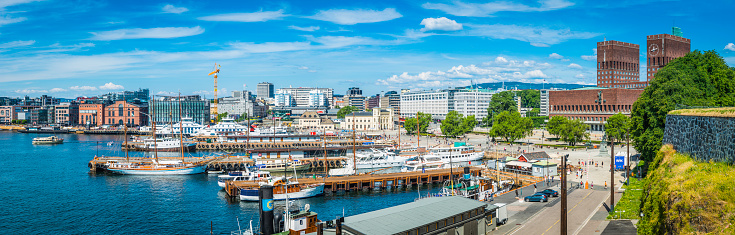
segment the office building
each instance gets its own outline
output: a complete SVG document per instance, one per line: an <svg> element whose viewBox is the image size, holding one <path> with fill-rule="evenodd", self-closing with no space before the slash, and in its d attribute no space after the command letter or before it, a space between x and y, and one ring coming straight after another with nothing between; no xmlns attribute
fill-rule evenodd
<svg viewBox="0 0 735 235"><path fill-rule="evenodd" d="M117 101L138 102L142 102L144 103L148 102L150 95L149 89L142 89L140 87L138 91L130 91L112 92L98 96L99 99L103 100L107 100L113 102Z"/></svg>
<svg viewBox="0 0 735 235"><path fill-rule="evenodd" d="M611 40L607 41L597 42L597 86L611 88L641 88L645 87L645 83L641 83L639 76L640 72L639 57L639 45L630 43Z"/></svg>
<svg viewBox="0 0 735 235"><path fill-rule="evenodd" d="M150 111L150 115L154 115L151 121L155 121L157 125L173 123L178 123L181 119L181 117L188 117L192 118L194 122L201 124L206 124L210 123L210 101L198 95L190 95L188 96L180 96L180 102L178 96L164 96L156 97L155 100L151 100L148 106ZM181 115L179 109L179 103L181 103Z"/></svg>
<svg viewBox="0 0 735 235"><path fill-rule="evenodd" d="M486 89L468 89L463 88L459 89L446 89L442 90L414 91L405 92L400 95L400 109L401 117L415 117L417 112L432 114L432 118L441 120L445 119L448 112L452 111L456 111L465 116L474 115L478 121L487 116L487 111L492 95L496 92Z"/></svg>
<svg viewBox="0 0 735 235"><path fill-rule="evenodd" d="M379 108L380 106L380 98L381 98L380 94L376 94L375 96L372 96L366 99L365 102L366 109Z"/></svg>
<svg viewBox="0 0 735 235"><path fill-rule="evenodd" d="M365 131L388 130L393 130L395 127L394 123L396 118L392 109L392 108L383 109L375 108L368 112L354 112L351 114L345 115L345 121L339 126L345 130L352 130L354 125L355 130Z"/></svg>
<svg viewBox="0 0 735 235"><path fill-rule="evenodd" d="M310 103L310 95L314 90L315 94L321 92L326 100L326 104L332 104L333 89L329 88L314 88L304 87L292 88L281 88L277 90L277 93L285 94L289 94L291 98L291 105L281 105L287 107L291 106L296 107L311 107L309 101Z"/></svg>
<svg viewBox="0 0 735 235"><path fill-rule="evenodd" d="M106 122L105 123L109 125L125 125L130 127L137 126L147 126L148 117L146 115L148 111L147 103L143 103L138 100L140 99L134 99L133 98L134 102L129 102L124 100L120 100L113 103L105 107Z"/></svg>
<svg viewBox="0 0 735 235"><path fill-rule="evenodd" d="M270 98L274 98L274 86L272 83L266 82L262 82L257 84L257 98L260 99L265 100Z"/></svg>
<svg viewBox="0 0 735 235"><path fill-rule="evenodd" d="M308 106L309 107L320 107L329 106L329 103L326 94L321 90L316 89L309 91Z"/></svg>
<svg viewBox="0 0 735 235"><path fill-rule="evenodd" d="M79 111L78 124L88 126L100 126L105 124L105 119L104 104L100 103L83 103L79 105Z"/></svg>
<svg viewBox="0 0 735 235"><path fill-rule="evenodd" d="M582 120L586 124L590 125L592 131L603 131L605 123L609 117L620 112L629 116L634 102L642 94L643 90L639 89L605 88L590 87L572 90L562 91L548 90L548 108L550 117L557 116L563 116L572 119Z"/></svg>
<svg viewBox="0 0 735 235"><path fill-rule="evenodd" d="M291 107L295 106L293 100L290 93L286 91L278 89L280 90L276 91L274 105L277 107Z"/></svg>
<svg viewBox="0 0 735 235"><path fill-rule="evenodd" d="M344 101L346 101L346 105L355 107L359 110L365 110L366 107L365 102L365 98L362 94L362 90L356 87L352 87L347 90L347 91L344 97Z"/></svg>
<svg viewBox="0 0 735 235"><path fill-rule="evenodd" d="M389 91L384 94L384 95L380 97L380 108L386 109L387 108L393 108L395 117L396 116L400 116L400 94L397 93L399 92L393 91Z"/></svg>
<svg viewBox="0 0 735 235"><path fill-rule="evenodd" d="M79 116L79 105L75 102L68 102L66 103L62 103L55 106L55 123L61 125L66 126L70 126L77 125Z"/></svg>

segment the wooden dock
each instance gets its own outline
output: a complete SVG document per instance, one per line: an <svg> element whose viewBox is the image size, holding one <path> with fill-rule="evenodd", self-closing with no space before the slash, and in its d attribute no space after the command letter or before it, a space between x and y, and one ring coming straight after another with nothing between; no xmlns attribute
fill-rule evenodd
<svg viewBox="0 0 735 235"><path fill-rule="evenodd" d="M254 165L255 161L245 156L238 156L226 155L207 163L207 170L240 171ZM326 163L330 167L341 167L346 158L344 157L329 157L325 160L324 158L307 158L295 159L311 165L314 168L322 168ZM90 161L88 167L93 171L105 169L107 162L112 161L123 162L127 161L125 157L109 156L100 156ZM152 158L131 157L130 162L147 163L152 162ZM162 160L180 160L180 157L158 157ZM270 158L265 160L285 160L288 158ZM192 159L196 161L204 159L199 157Z"/></svg>
<svg viewBox="0 0 735 235"><path fill-rule="evenodd" d="M324 183L324 192L328 194L341 191L372 190L380 190L394 188L409 188L415 186L427 184L442 183L450 179L450 172L453 173L455 179L461 178L464 173L463 168L455 168L453 169L443 169L426 171L426 173L418 172L406 172L379 174L368 174L348 176L311 178L304 178L298 179L299 183L307 185L312 184ZM241 188L258 187L258 182L231 181L227 183L225 190L229 196L235 197L239 195ZM482 176L482 168L476 167L470 167L470 174L474 176Z"/></svg>

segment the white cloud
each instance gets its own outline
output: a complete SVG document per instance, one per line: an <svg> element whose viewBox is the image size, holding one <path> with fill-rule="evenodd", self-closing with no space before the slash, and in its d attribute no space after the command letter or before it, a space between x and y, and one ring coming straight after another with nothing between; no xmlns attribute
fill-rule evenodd
<svg viewBox="0 0 735 235"><path fill-rule="evenodd" d="M433 30L448 31L456 31L462 29L462 25L453 20L449 19L445 17L441 17L439 18L426 18L421 21L420 25L426 26L420 30L423 31L429 31Z"/></svg>
<svg viewBox="0 0 735 235"><path fill-rule="evenodd" d="M50 93L55 93L68 91L66 89L60 88L52 88L50 91Z"/></svg>
<svg viewBox="0 0 735 235"><path fill-rule="evenodd" d="M209 16L199 17L198 20L211 21L217 21L240 22L262 22L272 20L278 20L283 18L287 16L282 9L277 11L261 11L249 13L229 13Z"/></svg>
<svg viewBox="0 0 735 235"><path fill-rule="evenodd" d="M533 71L528 71L524 73L520 72L514 72L512 76L513 78L520 79L540 78L550 78L540 70L531 70Z"/></svg>
<svg viewBox="0 0 735 235"><path fill-rule="evenodd" d="M595 48L593 49L592 49L594 53L594 55L583 55L580 57L584 60L590 61L594 61L597 60L597 49Z"/></svg>
<svg viewBox="0 0 735 235"><path fill-rule="evenodd" d="M580 65L575 63L572 63L567 66L568 68L577 69L582 69L584 68Z"/></svg>
<svg viewBox="0 0 735 235"><path fill-rule="evenodd" d="M509 61L506 58L502 57L498 56L500 57L496 57L495 60L496 63L506 63Z"/></svg>
<svg viewBox="0 0 735 235"><path fill-rule="evenodd" d="M32 2L41 1L43 0L2 0L4 1L0 1L0 10L4 10L6 7L11 6L23 4Z"/></svg>
<svg viewBox="0 0 735 235"><path fill-rule="evenodd" d="M548 56L548 57L552 59L559 59L559 60L564 58L564 57L556 53L553 53Z"/></svg>
<svg viewBox="0 0 735 235"><path fill-rule="evenodd" d="M97 90L97 88L92 86L73 86L69 88L70 90L79 91L93 91Z"/></svg>
<svg viewBox="0 0 735 235"><path fill-rule="evenodd" d="M156 95L171 96L178 94L174 92L164 91L160 91L156 93Z"/></svg>
<svg viewBox="0 0 735 235"><path fill-rule="evenodd" d="M302 31L307 31L311 32L312 31L316 31L320 29L320 27L318 26L316 26L300 27L292 25L288 27L291 29Z"/></svg>
<svg viewBox="0 0 735 235"><path fill-rule="evenodd" d="M132 39L153 38L155 39L184 37L196 35L203 33L204 29L199 26L193 27L170 27L152 28L146 29L138 28L122 29L107 31L95 32L91 32L94 36L89 39L93 40L108 41L113 40Z"/></svg>
<svg viewBox="0 0 735 235"><path fill-rule="evenodd" d="M582 79L586 78L587 77L583 74L578 74L574 77Z"/></svg>
<svg viewBox="0 0 735 235"><path fill-rule="evenodd" d="M163 12L165 13L169 13L178 14L189 11L189 9L184 7L176 7L170 4L166 4L162 9Z"/></svg>
<svg viewBox="0 0 735 235"><path fill-rule="evenodd" d="M199 91L194 91L193 94L204 95L208 95L212 93L213 92L211 92L208 90L197 90Z"/></svg>
<svg viewBox="0 0 735 235"><path fill-rule="evenodd" d="M93 47L96 45L92 43L82 43L71 45L62 45L58 43L54 43L54 44L47 46L47 47L52 49L50 49L35 51L37 53L47 53L60 52L77 51L87 47Z"/></svg>
<svg viewBox="0 0 735 235"><path fill-rule="evenodd" d="M27 18L23 17L17 17L15 18L8 15L0 15L0 26L21 22L27 20Z"/></svg>
<svg viewBox="0 0 735 235"><path fill-rule="evenodd" d="M35 42L34 40L22 41L18 40L20 41L14 41L0 44L0 49L5 49L12 48L29 46L34 44Z"/></svg>
<svg viewBox="0 0 735 235"><path fill-rule="evenodd" d="M311 44L308 42L272 42L258 43L258 44L250 42L236 42L229 45L236 49L243 51L247 53L267 53L274 52L291 51L304 50L311 49Z"/></svg>
<svg viewBox="0 0 735 235"><path fill-rule="evenodd" d="M303 70L307 70L310 69L306 66L299 66L298 69Z"/></svg>
<svg viewBox="0 0 735 235"><path fill-rule="evenodd" d="M104 90L122 90L125 88L121 85L113 84L114 83L110 82L105 84L104 85L99 87L99 89Z"/></svg>
<svg viewBox="0 0 735 235"><path fill-rule="evenodd" d="M725 46L724 50L735 51L735 44L731 43L729 43Z"/></svg>
<svg viewBox="0 0 735 235"><path fill-rule="evenodd" d="M372 23L392 20L403 16L393 8L387 8L381 11L360 9L355 10L339 9L322 10L315 14L316 15L305 17L312 19L330 22L343 25L352 25L360 23Z"/></svg>
<svg viewBox="0 0 735 235"><path fill-rule="evenodd" d="M574 39L588 39L599 35L599 33L583 32L576 32L569 29L555 29L540 27L529 26L509 25L496 24L494 25L467 25L470 26L469 34L472 36L476 36L487 37L497 39L511 39L528 42L533 46L540 47L545 47Z"/></svg>
<svg viewBox="0 0 735 235"><path fill-rule="evenodd" d="M42 93L48 93L48 91L47 90L43 90L27 89L23 89L21 90L16 90L13 92L18 93L25 94Z"/></svg>
<svg viewBox="0 0 735 235"><path fill-rule="evenodd" d="M459 1L455 1L451 4L435 3L426 3L422 5L423 8L430 9L439 10L451 15L460 16L489 17L498 12L540 12L561 9L574 5L574 3L564 0L539 0L539 6L536 7L507 1L497 1L485 3L466 3Z"/></svg>

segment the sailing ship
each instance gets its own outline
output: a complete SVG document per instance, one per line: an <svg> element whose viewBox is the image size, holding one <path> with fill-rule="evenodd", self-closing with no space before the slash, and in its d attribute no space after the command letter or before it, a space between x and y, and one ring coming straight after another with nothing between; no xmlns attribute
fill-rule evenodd
<svg viewBox="0 0 735 235"><path fill-rule="evenodd" d="M115 173L137 175L183 175L204 173L206 171L207 163L213 159L206 160L195 162L186 162L184 155L184 148L180 145L181 160L158 160L158 150L157 146L158 141L154 141L154 153L155 159L153 159L149 162L139 161L141 162L130 162L126 149L126 162L109 161L107 164L107 170ZM125 143L127 146L127 125L125 128ZM181 100L179 97L179 113L181 113ZM155 133L156 126L154 120L153 125L153 133ZM180 141L183 141L183 134L180 133ZM151 108L155 111L155 108Z"/></svg>
<svg viewBox="0 0 735 235"><path fill-rule="evenodd" d="M50 136L48 137L41 137L33 138L32 143L33 144L59 144L63 143L64 139L63 138L59 138L56 136Z"/></svg>

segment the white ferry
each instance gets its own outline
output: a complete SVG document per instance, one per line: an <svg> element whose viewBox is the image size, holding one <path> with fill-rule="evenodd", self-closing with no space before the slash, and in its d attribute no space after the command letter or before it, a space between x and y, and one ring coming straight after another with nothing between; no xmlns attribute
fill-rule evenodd
<svg viewBox="0 0 735 235"><path fill-rule="evenodd" d="M33 144L59 144L63 143L64 139L63 138L59 138L56 136L50 136L48 137L41 137L33 138L32 143Z"/></svg>
<svg viewBox="0 0 735 235"><path fill-rule="evenodd" d="M405 162L409 159L409 157L396 155L395 153L384 150L376 149L371 149L367 150L362 150L358 151L356 155L357 159L357 168L360 169L380 168L393 167L399 167L403 166Z"/></svg>
<svg viewBox="0 0 735 235"><path fill-rule="evenodd" d="M193 121L193 118L184 117L180 123L176 123L171 125L165 125L159 129L157 128L156 134L161 135L177 135L181 132L180 129L183 129L183 134L190 136L194 135L202 129L207 127Z"/></svg>
<svg viewBox="0 0 735 235"><path fill-rule="evenodd" d="M225 188L227 181L250 181L267 180L271 178L270 172L262 171L253 171L248 170L244 171L240 171L230 172L226 175L218 175L218 184L221 188Z"/></svg>
<svg viewBox="0 0 735 235"><path fill-rule="evenodd" d="M148 138L143 140L143 145L139 145L133 148L142 151L154 151L173 152L177 152L181 150L181 146L182 142L177 138L166 137L162 138ZM184 143L184 151L192 151L195 149L196 143L192 143L188 144Z"/></svg>
<svg viewBox="0 0 735 235"><path fill-rule="evenodd" d="M428 155L440 157L443 162L446 163L455 162L453 163L461 162L476 161L481 160L484 156L484 152L480 151L476 151L472 145L467 145L463 146L454 147L436 148L430 148Z"/></svg>

